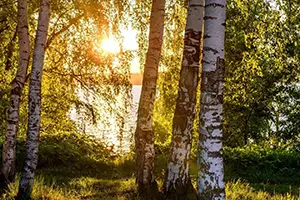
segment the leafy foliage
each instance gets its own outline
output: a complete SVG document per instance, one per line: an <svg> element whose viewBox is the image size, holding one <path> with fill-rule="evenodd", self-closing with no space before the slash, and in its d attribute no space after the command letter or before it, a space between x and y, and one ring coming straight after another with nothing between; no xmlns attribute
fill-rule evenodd
<svg viewBox="0 0 300 200"><path fill-rule="evenodd" d="M298 101L284 89L295 85L298 79L299 73L299 69L294 62L298 57L288 53L287 48L290 39L286 32L286 25L287 21L283 17L285 11L280 9L276 9L267 2L262 0L257 0L250 3L237 0L233 0L228 2L228 16L226 32L226 78L224 102L224 133L225 144L231 146L242 146L252 141L257 143L264 139L268 139L274 136L278 137L280 129L274 131L274 125L270 122L276 118L277 113L273 111L275 105L279 105L284 102L274 98L284 91L286 97L289 96L289 101ZM287 107L294 109L292 105L285 103L283 107ZM277 123L287 117L288 113L285 116L280 118ZM293 138L299 133L293 132ZM298 37L293 33L291 37ZM282 125L281 129L286 129Z"/></svg>
<svg viewBox="0 0 300 200"><path fill-rule="evenodd" d="M300 161L299 163L300 156L299 152L292 150L282 150L265 149L258 147L251 147L243 149L241 148L225 148L224 152L225 172L227 179L238 179L240 178L248 181L252 183L258 183L285 184L293 184L297 185L300 175L299 171Z"/></svg>
<svg viewBox="0 0 300 200"><path fill-rule="evenodd" d="M62 132L58 132L55 134L42 134L40 140L39 153L38 168L44 168L69 166L70 168L79 169L83 169L87 167L95 168L99 163L104 164L112 158L116 156L112 150L100 141L90 136L77 133ZM18 141L17 154L17 165L20 171L23 164L25 157L25 140L20 140L22 141Z"/></svg>

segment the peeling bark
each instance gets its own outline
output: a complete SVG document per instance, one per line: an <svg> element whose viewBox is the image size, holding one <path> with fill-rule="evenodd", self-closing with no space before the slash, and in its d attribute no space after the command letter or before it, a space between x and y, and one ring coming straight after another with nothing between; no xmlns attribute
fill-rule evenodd
<svg viewBox="0 0 300 200"><path fill-rule="evenodd" d="M19 44L19 56L18 67L16 75L12 83L11 93L10 98L10 104L8 110L8 115L6 129L6 133L2 153L2 167L1 172L5 180L0 180L6 184L14 181L15 177L15 171L16 149L16 136L18 131L20 99L26 78L29 61L30 55L30 45L28 29L28 19L27 0L18 0L18 24L17 28Z"/></svg>
<svg viewBox="0 0 300 200"><path fill-rule="evenodd" d="M144 71L142 88L138 111L137 127L135 134L136 162L136 180L138 187L138 191L141 197L147 199L157 199L158 188L154 178L154 158L155 154L154 147L154 136L152 124L153 118L153 112L157 80L158 76L158 66L160 58L163 39L165 4L165 0L153 0L150 21L149 46L146 57L146 61Z"/></svg>
<svg viewBox="0 0 300 200"><path fill-rule="evenodd" d="M40 11L38 21L33 58L32 70L30 80L29 99L28 124L28 128L26 146L26 157L23 171L21 177L17 199L25 200L29 199L32 191L35 172L38 160L38 151L40 130L41 98L41 90L42 70L44 63L45 48L47 37L49 23L50 11L50 4L49 0L41 0Z"/></svg>
<svg viewBox="0 0 300 200"><path fill-rule="evenodd" d="M164 186L164 191L167 196L176 199L181 198L185 199L189 189L192 189L189 173L189 159L192 140L192 136L195 114L196 98L199 75L199 65L202 37L204 9L204 0L190 0L188 6L187 23L185 32L183 58L180 75L176 105L173 121L173 125L171 149L168 164Z"/></svg>
<svg viewBox="0 0 300 200"><path fill-rule="evenodd" d="M199 169L198 182L198 198L206 200L221 200L225 199L224 171L223 167L222 136L223 92L224 72L225 68L224 63L224 47L226 8L226 0L206 0L205 11L205 17L204 44L203 66L201 84L200 118L200 127L199 146L198 165Z"/></svg>

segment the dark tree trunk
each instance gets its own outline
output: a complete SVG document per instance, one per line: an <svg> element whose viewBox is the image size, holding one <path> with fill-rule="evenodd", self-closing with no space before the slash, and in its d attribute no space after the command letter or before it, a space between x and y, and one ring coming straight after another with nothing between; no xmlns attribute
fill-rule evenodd
<svg viewBox="0 0 300 200"><path fill-rule="evenodd" d="M142 88L138 111L137 125L135 135L136 161L136 182L138 186L138 191L141 198L148 199L158 199L158 188L154 176L154 158L155 154L154 147L154 136L152 124L154 103L156 91L156 86L158 75L158 68L161 52L163 40L165 5L165 0L153 0L150 21L149 46L146 57L146 61L144 71Z"/></svg>

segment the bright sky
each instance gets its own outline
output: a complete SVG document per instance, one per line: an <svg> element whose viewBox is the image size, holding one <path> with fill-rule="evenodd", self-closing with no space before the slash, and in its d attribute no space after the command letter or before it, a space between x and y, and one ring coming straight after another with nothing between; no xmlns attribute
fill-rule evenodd
<svg viewBox="0 0 300 200"><path fill-rule="evenodd" d="M132 30L129 26L129 29L126 29L122 31L122 35L124 38L122 45L124 50L136 50L138 49L138 45L136 39L136 31ZM112 37L110 38L104 38L101 42L100 48L104 51L108 53L116 54L117 53L120 51L120 46L118 42ZM136 56L131 62L131 73L140 73L139 60Z"/></svg>

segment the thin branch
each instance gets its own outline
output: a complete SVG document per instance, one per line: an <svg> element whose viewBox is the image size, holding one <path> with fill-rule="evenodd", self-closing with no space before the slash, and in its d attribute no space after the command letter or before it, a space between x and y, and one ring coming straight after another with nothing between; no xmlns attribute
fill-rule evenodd
<svg viewBox="0 0 300 200"><path fill-rule="evenodd" d="M70 23L64 27L60 30L52 34L52 35L48 40L46 46L46 48L48 48L54 39L59 35L66 31L73 25L77 23L84 15L82 14L70 20Z"/></svg>

